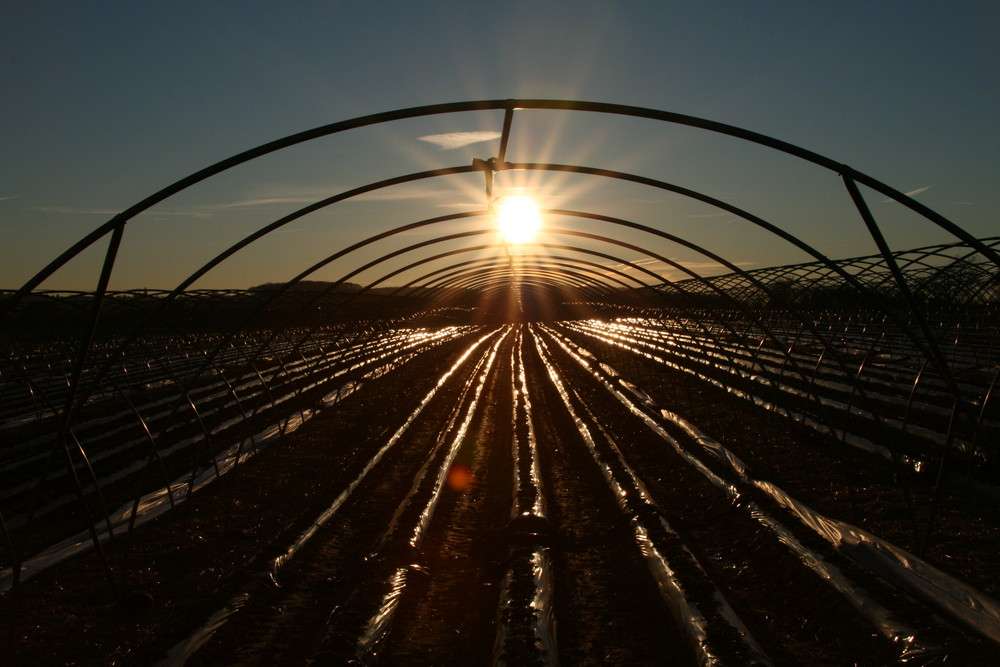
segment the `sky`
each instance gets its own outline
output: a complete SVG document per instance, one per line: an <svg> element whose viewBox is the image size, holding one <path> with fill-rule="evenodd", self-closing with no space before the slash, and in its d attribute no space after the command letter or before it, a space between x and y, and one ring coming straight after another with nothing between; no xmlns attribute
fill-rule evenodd
<svg viewBox="0 0 1000 667"><path fill-rule="evenodd" d="M978 237L1000 235L1000 4L994 2L647 2L638 0L497 2L189 2L0 0L0 289L17 289L71 245L124 209L199 169L260 144L329 123L401 108L466 100L524 98L581 100L647 107L726 123L789 142L845 164L912 196ZM112 289L173 288L230 245L301 206L367 183L437 167L465 165L497 155L503 112L477 112L400 121L319 139L230 170L177 195L129 222L112 277ZM836 259L875 251L836 174L762 147L691 128L633 118L576 112L518 111L515 116L507 159L526 162L561 162L637 173L710 194L776 223ZM206 274L195 287L234 288L287 280L366 236L424 218L485 208L482 173L392 187L330 207L276 231ZM807 260L802 253L726 213L666 192L592 177L511 171L497 175L498 191L533 194L544 208L594 212L640 222L708 248L739 267L756 268ZM875 192L865 197L896 250L952 241L950 236ZM44 289L94 289L107 241L100 241L42 283ZM370 258L431 237L410 234L321 269L311 278L342 278ZM656 252L697 272L719 273L720 264L686 247L657 241ZM683 277L648 255L616 245L615 255ZM650 239L604 225L600 233L648 248ZM573 217L552 215L546 224L554 228L599 229ZM433 228L432 237L469 229L460 221ZM388 268L360 275L376 281Z"/></svg>

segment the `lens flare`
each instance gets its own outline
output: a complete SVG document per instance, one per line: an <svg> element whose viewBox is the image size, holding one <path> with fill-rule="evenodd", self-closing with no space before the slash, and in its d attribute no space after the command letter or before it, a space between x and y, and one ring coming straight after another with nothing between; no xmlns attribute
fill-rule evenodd
<svg viewBox="0 0 1000 667"><path fill-rule="evenodd" d="M448 471L446 481L447 486L452 490L458 492L465 492L471 487L473 480L473 473L467 466L455 463Z"/></svg>
<svg viewBox="0 0 1000 667"><path fill-rule="evenodd" d="M537 205L530 197L522 195L501 197L495 204L498 225L505 242L509 244L519 244L532 242L541 226L541 217Z"/></svg>

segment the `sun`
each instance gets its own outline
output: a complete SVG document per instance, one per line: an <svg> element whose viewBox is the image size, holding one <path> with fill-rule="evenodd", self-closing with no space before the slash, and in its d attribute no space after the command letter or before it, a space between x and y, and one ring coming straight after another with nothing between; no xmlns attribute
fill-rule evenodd
<svg viewBox="0 0 1000 667"><path fill-rule="evenodd" d="M507 244L520 244L532 242L541 226L541 217L537 205L530 197L522 195L512 195L503 197L496 201L495 206L497 221L502 236Z"/></svg>

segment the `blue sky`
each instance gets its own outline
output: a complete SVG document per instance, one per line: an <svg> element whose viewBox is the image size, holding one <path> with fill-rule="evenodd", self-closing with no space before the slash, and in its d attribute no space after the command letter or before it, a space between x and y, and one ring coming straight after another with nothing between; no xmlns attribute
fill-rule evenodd
<svg viewBox="0 0 1000 667"><path fill-rule="evenodd" d="M17 288L76 240L123 209L189 173L248 148L295 132L366 114L433 103L502 98L576 99L650 107L722 121L787 141L843 162L913 196L978 236L997 235L1000 206L1000 5L995 2L492 2L64 2L0 0L0 288ZM314 142L213 179L130 224L112 287L171 288L235 240L303 204L367 182L435 166L459 165L495 154L496 141L447 150L419 137L453 132L498 131L502 114L472 114L411 121ZM873 252L835 177L760 148L694 131L626 119L534 112L516 116L510 159L562 161L634 171L718 195L781 224L836 258ZM376 230L474 206L479 180L456 179L347 204L273 236L205 277L199 287L240 287L289 278L318 259ZM510 187L537 188L544 203L661 224L748 267L800 261L803 257L717 212L633 187L615 187L587 180L505 176ZM897 249L950 240L922 221L875 196L868 199ZM96 282L99 247L56 274L42 287L90 290ZM668 254L699 268L705 261L673 249Z"/></svg>

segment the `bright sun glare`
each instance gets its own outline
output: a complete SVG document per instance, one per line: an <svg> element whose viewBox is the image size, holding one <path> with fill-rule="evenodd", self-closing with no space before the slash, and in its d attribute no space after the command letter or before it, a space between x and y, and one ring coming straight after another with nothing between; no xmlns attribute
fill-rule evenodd
<svg viewBox="0 0 1000 667"><path fill-rule="evenodd" d="M535 202L528 196L521 195L505 196L496 202L496 211L499 228L505 242L509 244L528 243L534 239L541 225L541 217Z"/></svg>

